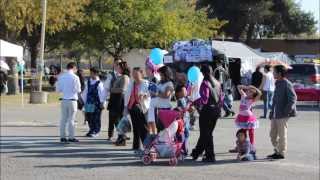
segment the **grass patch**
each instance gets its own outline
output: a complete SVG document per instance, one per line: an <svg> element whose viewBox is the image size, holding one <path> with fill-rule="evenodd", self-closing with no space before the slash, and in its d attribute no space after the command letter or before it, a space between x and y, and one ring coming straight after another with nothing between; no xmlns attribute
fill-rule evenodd
<svg viewBox="0 0 320 180"><path fill-rule="evenodd" d="M20 104L21 102L21 94L17 94L19 95L1 95L0 98L1 104ZM54 103L58 103L59 102L60 94L55 92L48 92L48 104ZM24 104L29 104L30 94L31 93L24 93Z"/></svg>

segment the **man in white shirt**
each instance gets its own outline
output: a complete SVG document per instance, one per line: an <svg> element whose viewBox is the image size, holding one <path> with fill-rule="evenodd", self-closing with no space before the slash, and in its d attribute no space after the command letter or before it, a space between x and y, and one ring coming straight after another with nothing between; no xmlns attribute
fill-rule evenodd
<svg viewBox="0 0 320 180"><path fill-rule="evenodd" d="M264 74L263 81L261 84L261 88L259 88L263 90L264 114L260 117L261 118L265 118L267 117L268 109L271 109L273 96L274 95L275 87L275 80L272 72L271 71L271 67L270 65L266 65L264 68Z"/></svg>
<svg viewBox="0 0 320 180"><path fill-rule="evenodd" d="M60 141L64 143L69 142L79 142L75 137L75 124L74 122L77 110L77 105L78 95L81 91L81 86L79 78L75 73L77 71L76 64L72 62L67 65L67 71L60 75L56 84L56 91L62 93L61 104L61 110L60 133ZM66 127L68 124L68 140L66 137Z"/></svg>

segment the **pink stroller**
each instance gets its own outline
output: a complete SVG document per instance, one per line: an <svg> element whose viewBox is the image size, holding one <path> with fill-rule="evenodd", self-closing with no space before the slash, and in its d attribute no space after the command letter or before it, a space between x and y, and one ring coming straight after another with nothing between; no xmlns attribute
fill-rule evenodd
<svg viewBox="0 0 320 180"><path fill-rule="evenodd" d="M159 110L158 117L165 129L158 133L156 137L149 144L145 145L144 153L142 158L142 162L146 165L148 165L155 161L158 158L169 158L169 164L174 166L178 164L178 159L183 160L184 158L182 147L183 143L184 135L184 122L181 115L181 112L173 110Z"/></svg>

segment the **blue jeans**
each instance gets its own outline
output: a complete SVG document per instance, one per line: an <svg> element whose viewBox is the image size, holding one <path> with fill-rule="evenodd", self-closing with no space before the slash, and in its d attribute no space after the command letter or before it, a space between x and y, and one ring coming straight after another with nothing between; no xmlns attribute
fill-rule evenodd
<svg viewBox="0 0 320 180"><path fill-rule="evenodd" d="M271 109L272 103L274 92L275 91L263 91L263 95L264 111L264 115L262 116L267 117L268 109Z"/></svg>
<svg viewBox="0 0 320 180"><path fill-rule="evenodd" d="M233 111L232 108L233 98L231 94L229 95L225 95L224 98L223 104L223 108L226 113L229 113Z"/></svg>
<svg viewBox="0 0 320 180"><path fill-rule="evenodd" d="M98 110L93 113L86 113L86 117L88 122L89 128L89 132L87 133L92 134L98 134L100 132L101 126L101 110Z"/></svg>

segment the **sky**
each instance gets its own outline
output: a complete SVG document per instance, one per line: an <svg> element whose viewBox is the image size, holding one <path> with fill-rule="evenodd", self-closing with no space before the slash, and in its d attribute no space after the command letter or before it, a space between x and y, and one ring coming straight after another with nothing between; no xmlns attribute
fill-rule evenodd
<svg viewBox="0 0 320 180"><path fill-rule="evenodd" d="M300 3L301 7L304 11L312 12L314 15L314 16L318 23L317 27L318 29L318 33L320 30L320 19L319 15L320 7L320 0L294 0L299 3Z"/></svg>

